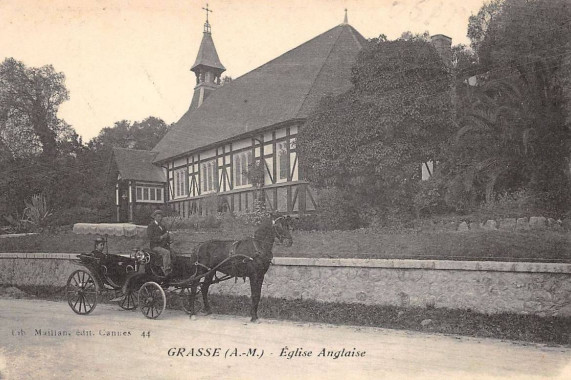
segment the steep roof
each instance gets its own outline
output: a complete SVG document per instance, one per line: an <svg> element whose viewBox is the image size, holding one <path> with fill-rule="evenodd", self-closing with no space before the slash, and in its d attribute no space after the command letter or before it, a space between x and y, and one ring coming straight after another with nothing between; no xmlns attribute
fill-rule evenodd
<svg viewBox="0 0 571 380"><path fill-rule="evenodd" d="M365 38L350 25L341 24L225 85L213 92L199 108L189 110L169 131L153 150L157 153L156 162L184 154L221 141L285 121L305 118L323 95L338 95L350 89L351 68L355 62L356 56L366 42Z"/></svg>
<svg viewBox="0 0 571 380"><path fill-rule="evenodd" d="M143 150L139 150L120 148L113 148L114 158L121 178L125 180L133 180L153 182L166 182L166 178L162 169L153 164L156 154L155 152Z"/></svg>
<svg viewBox="0 0 571 380"><path fill-rule="evenodd" d="M210 67L218 69L222 72L226 70L220 61L210 32L204 32L200 47L197 56L196 60L191 69L194 71L197 67L201 65Z"/></svg>

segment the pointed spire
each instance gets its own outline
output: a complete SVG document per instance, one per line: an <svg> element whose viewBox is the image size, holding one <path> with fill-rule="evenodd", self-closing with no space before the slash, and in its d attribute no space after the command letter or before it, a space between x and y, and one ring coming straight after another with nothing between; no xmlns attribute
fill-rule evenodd
<svg viewBox="0 0 571 380"><path fill-rule="evenodd" d="M214 44L211 33L204 32L203 36L195 62L191 68L192 71L194 71L200 66L202 66L218 70L221 72L225 71L225 67L221 63Z"/></svg>
<svg viewBox="0 0 571 380"><path fill-rule="evenodd" d="M206 21L204 25L204 33L195 62L191 68L191 70L198 74L201 65L204 69L208 69L216 71L218 75L227 69L221 64L211 34L211 27L209 23L209 13L213 12L207 3L205 7L201 8L206 11Z"/></svg>
<svg viewBox="0 0 571 380"><path fill-rule="evenodd" d="M208 95L221 85L221 74L226 70L220 61L212 37L210 24L208 18L211 11L206 3L206 8L202 8L206 13L206 21L204 25L204 29L203 36L196 59L190 70L195 73L196 79L196 85L194 89L194 94L191 102L190 109L199 108Z"/></svg>
<svg viewBox="0 0 571 380"><path fill-rule="evenodd" d="M347 8L345 8L345 12L343 24L348 24L348 21Z"/></svg>

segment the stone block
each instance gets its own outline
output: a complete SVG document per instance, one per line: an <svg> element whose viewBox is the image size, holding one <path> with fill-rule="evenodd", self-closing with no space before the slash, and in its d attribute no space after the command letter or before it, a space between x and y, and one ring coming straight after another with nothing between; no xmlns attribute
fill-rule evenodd
<svg viewBox="0 0 571 380"><path fill-rule="evenodd" d="M542 229L546 227L547 223L547 221L545 217L530 217L529 224L530 228L535 229Z"/></svg>
<svg viewBox="0 0 571 380"><path fill-rule="evenodd" d="M534 301L528 301L524 302L524 310L525 312L534 314L539 312L542 311L543 307L544 306L540 303L542 302Z"/></svg>
<svg viewBox="0 0 571 380"><path fill-rule="evenodd" d="M464 221L460 223L457 230L460 232L469 231L469 227L467 223L467 222Z"/></svg>
<svg viewBox="0 0 571 380"><path fill-rule="evenodd" d="M527 218L518 218L516 224L516 230L528 230L530 229L529 224Z"/></svg>
<svg viewBox="0 0 571 380"><path fill-rule="evenodd" d="M426 327L431 324L433 323L432 319L425 319L421 321L421 323L422 327Z"/></svg>
<svg viewBox="0 0 571 380"><path fill-rule="evenodd" d="M398 303L400 307L409 307L410 305L410 296L406 293L401 291L401 292L398 293Z"/></svg>
<svg viewBox="0 0 571 380"><path fill-rule="evenodd" d="M484 229L489 230L497 230L497 224L495 220L487 220L483 226Z"/></svg>
<svg viewBox="0 0 571 380"><path fill-rule="evenodd" d="M362 302L366 300L367 298L367 294L364 292L359 292L356 294L356 298L357 300Z"/></svg>
<svg viewBox="0 0 571 380"><path fill-rule="evenodd" d="M506 219L501 219L499 222L499 228L500 230L509 231L514 231L516 227L517 222L515 218L504 218Z"/></svg>

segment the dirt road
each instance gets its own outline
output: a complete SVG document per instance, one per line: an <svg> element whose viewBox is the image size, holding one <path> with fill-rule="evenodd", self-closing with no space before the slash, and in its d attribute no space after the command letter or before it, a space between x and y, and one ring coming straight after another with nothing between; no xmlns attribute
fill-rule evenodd
<svg viewBox="0 0 571 380"><path fill-rule="evenodd" d="M571 348L519 344L488 339L474 339L361 327L352 327L264 320L257 324L249 323L245 318L219 315L201 316L191 320L182 311L166 310L159 320L146 320L139 311L128 312L111 305L99 305L91 316L76 316L66 303L29 300L0 299L0 379L292 379L371 379L426 378L437 379L522 378L526 379L571 378Z"/></svg>

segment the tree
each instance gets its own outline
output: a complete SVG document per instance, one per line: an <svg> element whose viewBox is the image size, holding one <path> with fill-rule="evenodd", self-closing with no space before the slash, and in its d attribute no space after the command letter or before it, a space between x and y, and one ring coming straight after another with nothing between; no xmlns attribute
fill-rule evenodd
<svg viewBox="0 0 571 380"><path fill-rule="evenodd" d="M58 108L68 97L64 74L56 72L50 64L40 68L26 67L23 63L9 57L0 64L0 166L4 169L0 178L0 214L21 215L25 204L39 194L52 207L60 209L74 205L89 186L86 175L86 168L82 166L78 159L85 151L82 141L73 128L57 116Z"/></svg>
<svg viewBox="0 0 571 380"><path fill-rule="evenodd" d="M129 148L143 150L151 150L162 138L166 133L168 129L168 125L161 119L151 116L139 122L132 122L125 120L116 122L113 127L106 127L102 129L98 136L92 139L88 144L92 149L99 150L105 148L109 149L115 147Z"/></svg>
<svg viewBox="0 0 571 380"><path fill-rule="evenodd" d="M47 65L40 68L28 68L23 63L12 58L7 58L0 65L0 139L2 139L3 145L14 156L31 155L41 151L45 158L52 160L57 156L57 145L62 132L66 130L66 124L56 116L61 103L68 99L68 92L65 86L65 77L63 73L57 73L51 65Z"/></svg>
<svg viewBox="0 0 571 380"><path fill-rule="evenodd" d="M469 19L467 35L470 39L472 49L477 52L481 43L485 38L487 30L494 19L500 12L503 0L492 0L482 6L476 15L471 15Z"/></svg>
<svg viewBox="0 0 571 380"><path fill-rule="evenodd" d="M566 83L569 83L569 71L567 65L571 48L571 8L566 0L532 0L526 1L507 0L497 1L483 7L479 14L491 14L486 20L485 27L480 27L482 19L470 18L469 35L472 39L472 46L476 47L481 73L476 87L464 94L464 104L468 104L461 112L459 122L462 128L458 132L454 167L456 182L464 182L465 190L476 192L472 196L474 201L483 198L490 200L494 193L524 189L537 193L549 193L553 206L567 204L569 193L569 172L570 134L569 121L565 119L569 112L570 103L565 94Z"/></svg>
<svg viewBox="0 0 571 380"><path fill-rule="evenodd" d="M297 143L301 163L309 180L318 187L334 186L346 190L356 197L354 201L365 209L374 208L406 213L410 211L415 188L420 178L420 166L422 162L443 160L446 143L453 133L451 91L451 75L435 48L421 36L407 36L407 40L385 41L376 38L361 52L353 69L352 81L355 88L340 96L324 99L300 131Z"/></svg>

